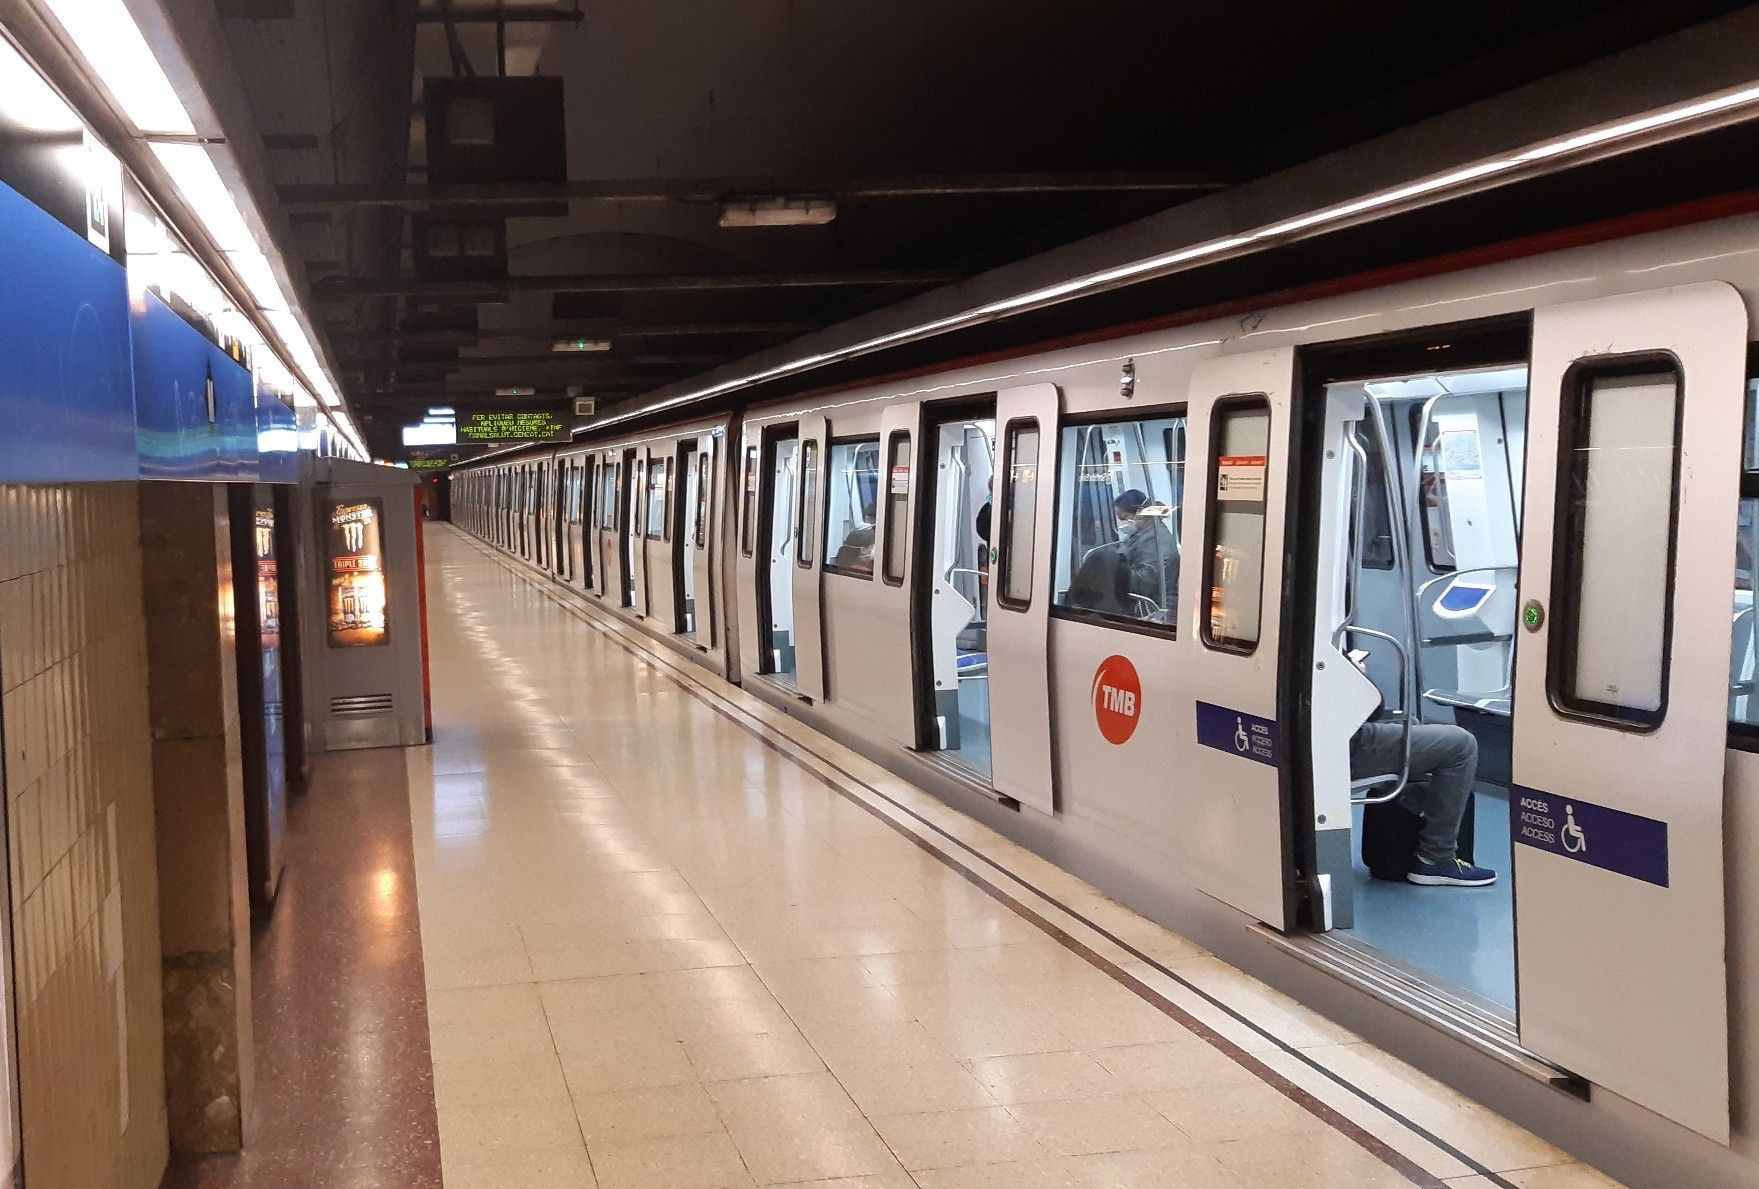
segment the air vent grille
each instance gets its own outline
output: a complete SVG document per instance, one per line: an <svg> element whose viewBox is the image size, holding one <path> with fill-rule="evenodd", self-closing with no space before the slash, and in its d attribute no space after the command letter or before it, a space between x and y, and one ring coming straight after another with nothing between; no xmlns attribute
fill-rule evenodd
<svg viewBox="0 0 1759 1189"><path fill-rule="evenodd" d="M333 697L330 703L330 714L335 717L363 717L389 715L395 710L395 696L388 693L376 694L341 696Z"/></svg>

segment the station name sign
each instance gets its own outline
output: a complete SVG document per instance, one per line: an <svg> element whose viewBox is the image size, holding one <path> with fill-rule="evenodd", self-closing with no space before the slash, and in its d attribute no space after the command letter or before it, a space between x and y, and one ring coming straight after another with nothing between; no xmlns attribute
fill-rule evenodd
<svg viewBox="0 0 1759 1189"><path fill-rule="evenodd" d="M565 442L570 440L570 426L562 411L555 409L503 409L461 410L457 413L456 434L458 443L551 442Z"/></svg>

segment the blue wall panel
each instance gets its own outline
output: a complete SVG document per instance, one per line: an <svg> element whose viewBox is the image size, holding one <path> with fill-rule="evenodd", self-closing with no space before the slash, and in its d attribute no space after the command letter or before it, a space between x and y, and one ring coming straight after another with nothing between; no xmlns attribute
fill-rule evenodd
<svg viewBox="0 0 1759 1189"><path fill-rule="evenodd" d="M123 266L6 185L0 183L0 482L128 480L138 475L126 278Z"/></svg>
<svg viewBox="0 0 1759 1189"><path fill-rule="evenodd" d="M147 478L207 480L255 480L258 476L260 421L252 375L153 294L147 293L132 314L135 397L139 420L140 474ZM213 389L214 419L210 421L208 403L210 381Z"/></svg>

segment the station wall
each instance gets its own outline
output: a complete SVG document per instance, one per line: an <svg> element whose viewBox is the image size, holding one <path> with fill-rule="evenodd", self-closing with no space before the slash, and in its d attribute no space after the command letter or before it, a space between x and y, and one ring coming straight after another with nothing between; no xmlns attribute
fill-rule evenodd
<svg viewBox="0 0 1759 1189"><path fill-rule="evenodd" d="M32 1186L157 1186L167 1159L157 868L137 484L109 483L0 487L0 733L5 739L4 785L11 859L9 922L15 945L19 1095L28 1180ZM16 1160L20 1137L0 1111L1 1155Z"/></svg>

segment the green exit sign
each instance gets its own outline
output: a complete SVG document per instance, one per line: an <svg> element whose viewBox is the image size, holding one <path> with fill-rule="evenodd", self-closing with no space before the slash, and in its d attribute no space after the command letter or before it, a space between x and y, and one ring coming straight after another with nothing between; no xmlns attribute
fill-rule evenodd
<svg viewBox="0 0 1759 1189"><path fill-rule="evenodd" d="M570 440L570 427L559 410L512 410L494 409L490 410L459 411L456 425L457 441L461 443L544 442L565 442Z"/></svg>

